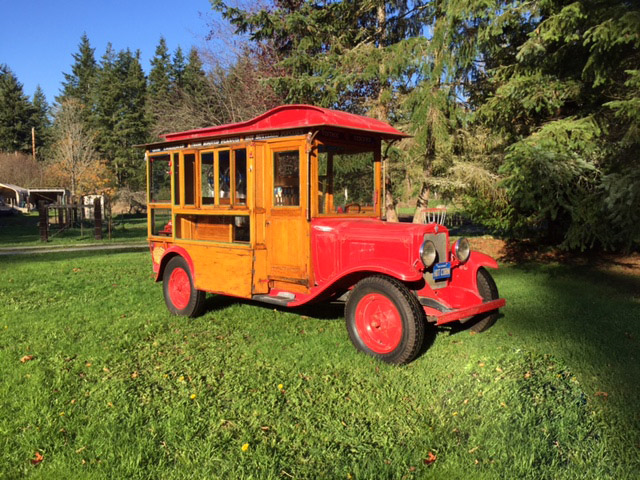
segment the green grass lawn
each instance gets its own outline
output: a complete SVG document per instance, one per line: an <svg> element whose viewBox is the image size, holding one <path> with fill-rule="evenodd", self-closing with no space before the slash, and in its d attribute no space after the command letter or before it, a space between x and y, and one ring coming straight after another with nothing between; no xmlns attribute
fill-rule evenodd
<svg viewBox="0 0 640 480"><path fill-rule="evenodd" d="M101 244L139 242L145 242L147 235L147 225L146 215L119 215L114 217L111 234L111 239L109 239L107 219L103 219L103 240L95 240L93 225L88 223L82 228L76 227L65 230L59 229L56 224L51 224L49 242L45 243L41 242L38 225L38 212L32 212L28 214L18 214L0 217L0 247L46 246L55 246L59 245L70 246L83 244Z"/></svg>
<svg viewBox="0 0 640 480"><path fill-rule="evenodd" d="M508 304L495 327L481 335L441 328L431 347L405 368L390 366L358 353L349 343L340 307L326 306L287 311L210 295L205 316L195 319L174 318L165 309L160 286L151 279L148 253L57 254L0 258L0 478L178 478L477 479L616 479L637 478L640 470L640 303L638 279L584 268L557 266L504 267L494 275ZM33 465L37 451L44 459Z"/></svg>

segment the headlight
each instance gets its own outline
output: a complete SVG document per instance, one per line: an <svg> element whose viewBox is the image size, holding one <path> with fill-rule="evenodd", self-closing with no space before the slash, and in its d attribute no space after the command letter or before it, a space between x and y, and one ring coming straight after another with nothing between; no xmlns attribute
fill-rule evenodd
<svg viewBox="0 0 640 480"><path fill-rule="evenodd" d="M456 257L461 263L465 263L469 259L471 251L469 241L465 238L461 238L456 241L454 246L454 250Z"/></svg>
<svg viewBox="0 0 640 480"><path fill-rule="evenodd" d="M422 261L427 268L434 264L437 254L436 248L433 242L429 240L425 240L422 244L420 248L420 256Z"/></svg>

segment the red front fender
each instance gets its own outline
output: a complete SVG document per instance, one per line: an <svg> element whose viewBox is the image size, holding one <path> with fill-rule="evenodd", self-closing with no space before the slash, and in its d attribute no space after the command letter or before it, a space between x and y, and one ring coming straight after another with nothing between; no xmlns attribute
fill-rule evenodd
<svg viewBox="0 0 640 480"><path fill-rule="evenodd" d="M473 292L477 292L477 271L482 267L494 269L498 269L498 264L496 260L489 256L480 252L472 251L469 260L465 263L460 265L452 270L452 280L451 284L455 286L472 290Z"/></svg>

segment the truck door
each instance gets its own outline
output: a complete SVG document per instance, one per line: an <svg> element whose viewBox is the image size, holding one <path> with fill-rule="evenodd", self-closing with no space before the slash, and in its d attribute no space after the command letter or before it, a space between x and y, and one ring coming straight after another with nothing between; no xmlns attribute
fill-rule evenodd
<svg viewBox="0 0 640 480"><path fill-rule="evenodd" d="M266 187L265 198L266 213L265 218L265 230L267 257L267 274L271 287L295 291L305 291L309 285L309 260L310 252L309 225L307 221L307 183L306 138L292 140L286 140L269 143L266 149L265 168L265 183Z"/></svg>

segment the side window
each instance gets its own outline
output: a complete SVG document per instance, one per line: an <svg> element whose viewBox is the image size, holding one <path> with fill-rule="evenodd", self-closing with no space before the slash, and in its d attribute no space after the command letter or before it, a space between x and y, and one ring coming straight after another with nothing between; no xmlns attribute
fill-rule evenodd
<svg viewBox="0 0 640 480"><path fill-rule="evenodd" d="M174 204L179 206L180 202L180 168L179 153L174 153L172 163L174 182Z"/></svg>
<svg viewBox="0 0 640 480"><path fill-rule="evenodd" d="M218 176L219 180L218 183L219 205L229 205L231 201L230 191L231 187L231 175L230 152L229 150L218 151Z"/></svg>
<svg viewBox="0 0 640 480"><path fill-rule="evenodd" d="M163 155L151 156L149 160L150 176L150 182L149 199L150 203L170 203L171 199L171 178L170 157L167 153Z"/></svg>
<svg viewBox="0 0 640 480"><path fill-rule="evenodd" d="M195 184L196 186L195 175L196 170L195 167L195 154L191 153L186 153L188 154L184 154L184 197L185 205L189 205L191 206L195 205Z"/></svg>
<svg viewBox="0 0 640 480"><path fill-rule="evenodd" d="M328 175L329 167L329 160L327 152L318 152L318 197L319 195L318 211L322 214L331 209L328 196L331 189L329 183L332 179L332 175Z"/></svg>
<svg viewBox="0 0 640 480"><path fill-rule="evenodd" d="M274 183L273 206L299 206L299 187L300 183L299 172L299 151L295 150L294 151L274 152Z"/></svg>
<svg viewBox="0 0 640 480"><path fill-rule="evenodd" d="M203 205L213 205L215 197L214 184L214 156L213 152L209 152L201 154L201 196L202 194L201 203Z"/></svg>
<svg viewBox="0 0 640 480"><path fill-rule="evenodd" d="M247 162L246 149L234 150L235 166L235 193L234 200L236 205L246 205L247 191Z"/></svg>

